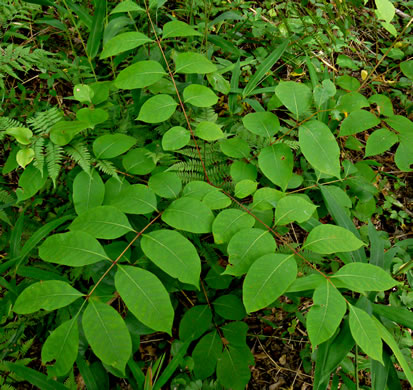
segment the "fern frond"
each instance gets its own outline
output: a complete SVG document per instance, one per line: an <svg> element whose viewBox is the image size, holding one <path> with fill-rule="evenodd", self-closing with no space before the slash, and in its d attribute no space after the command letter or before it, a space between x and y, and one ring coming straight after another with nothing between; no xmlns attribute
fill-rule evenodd
<svg viewBox="0 0 413 390"><path fill-rule="evenodd" d="M0 117L0 131L5 131L13 127L20 127L24 126L22 123L15 119L6 117Z"/></svg>
<svg viewBox="0 0 413 390"><path fill-rule="evenodd" d="M1 220L11 226L12 226L11 222L7 214L2 210L0 210L0 220Z"/></svg>
<svg viewBox="0 0 413 390"><path fill-rule="evenodd" d="M286 139L282 139L281 142L282 142L288 146L292 149L294 150L298 150L300 148L299 146L299 142L297 141Z"/></svg>
<svg viewBox="0 0 413 390"><path fill-rule="evenodd" d="M11 195L5 190L4 189L0 189L0 202L4 204L14 203L15 202L15 198Z"/></svg>
<svg viewBox="0 0 413 390"><path fill-rule="evenodd" d="M43 112L38 113L33 117L27 120L27 123L31 128L35 134L48 134L52 126L62 120L63 116L62 112L58 108L54 107L53 108Z"/></svg>
<svg viewBox="0 0 413 390"><path fill-rule="evenodd" d="M35 337L32 338L24 342L21 346L19 351L21 356L25 356L29 350L32 346L34 341L35 341Z"/></svg>
<svg viewBox="0 0 413 390"><path fill-rule="evenodd" d="M63 155L63 147L56 145L49 141L46 146L46 160L48 171L48 173L51 178L53 182L54 186L56 186L56 180L59 174L61 167L61 163Z"/></svg>
<svg viewBox="0 0 413 390"><path fill-rule="evenodd" d="M89 151L86 144L81 141L77 141L72 144L65 147L65 151L67 155L79 165L86 173L90 174L91 158Z"/></svg>
<svg viewBox="0 0 413 390"><path fill-rule="evenodd" d="M120 181L119 177L116 171L116 169L113 163L107 160L96 160L95 162L95 166L98 170L115 178L119 181Z"/></svg>
<svg viewBox="0 0 413 390"><path fill-rule="evenodd" d="M34 161L34 165L41 173L43 175L44 162L45 158L45 154L44 149L45 139L40 137L32 144L32 150L33 148L35 154Z"/></svg>

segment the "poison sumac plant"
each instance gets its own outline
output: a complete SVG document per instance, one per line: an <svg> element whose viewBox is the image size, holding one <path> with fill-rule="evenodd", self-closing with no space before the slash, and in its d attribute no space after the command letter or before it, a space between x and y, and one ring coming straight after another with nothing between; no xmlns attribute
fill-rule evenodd
<svg viewBox="0 0 413 390"><path fill-rule="evenodd" d="M369 221L367 232L361 234L351 217L368 214L367 205L375 207L374 162L367 160L354 164L347 158L343 144L364 147L354 135L372 130L365 146L365 157L383 153L398 144L394 159L399 168L408 172L413 161L413 123L407 118L395 114L385 95L375 94L368 99L359 92L360 83L349 75L338 87L329 79L320 80L311 60L306 61L312 82L274 81L271 86L260 87L268 72L287 54L294 54L293 39L280 39L243 88L240 79L241 58L221 58L222 40L204 54L198 49L205 36L195 27L176 20L155 27L150 11L125 0L110 14L145 13L151 34L136 31L115 33L105 42L99 59L111 58L120 69L112 81L74 85L73 98L86 106L77 111L75 120L59 120L35 132L24 126L7 127L3 136L14 137L20 146L12 158L23 168L20 202L42 190L48 176L56 183L63 157L66 153L78 166L64 178L70 181L70 197L76 216L69 215L45 225L11 256L9 267L21 268L37 245L41 261L57 265L53 273L27 267L38 282L25 278L10 298L15 314L26 315L42 310L57 311L56 326L42 346L41 358L50 377L65 378L76 364L82 374L89 372L85 360L87 343L108 373L127 378L137 389L152 383L152 376L145 377L135 361L140 335L161 332L174 336L174 358L153 384L153 389L163 388L185 356L193 357L186 366L196 381L215 376L224 388L243 389L250 379L254 358L246 342L248 327L243 320L248 314L271 306L281 296L312 297L313 305L301 315L316 356L314 389L326 389L331 375L356 344L370 359L373 378L385 373L388 385L398 380L389 348L413 386L413 374L392 333L392 322L412 328L412 314L404 309L385 305L383 292L396 287L402 289L412 280L396 279L393 274L410 272L405 264L394 270L393 259L402 249L383 251L388 244ZM138 128L120 132L115 123L106 126L112 113L111 93L132 97ZM243 116L210 114L221 98L228 99L228 108L235 113L242 99L254 110ZM17 374L37 384L51 383L39 374L7 363ZM185 184L180 171L171 167L177 160L186 161L203 180L191 180L191 170L185 170ZM219 182L212 181L213 167L227 165L230 173ZM92 42L99 33L96 25L90 39L90 60L97 56L100 41ZM177 297L182 290L192 306L183 312ZM286 234L294 224L302 230L296 241L290 240ZM131 65L122 66L122 61L132 49L138 52ZM143 143L138 132L160 134L161 139L148 135ZM206 163L206 151L214 151L212 162ZM226 257L225 269L218 260ZM251 99L264 93L265 99ZM232 71L230 81L223 76ZM187 146L192 152L180 153ZM44 169L44 155L49 162Z"/></svg>

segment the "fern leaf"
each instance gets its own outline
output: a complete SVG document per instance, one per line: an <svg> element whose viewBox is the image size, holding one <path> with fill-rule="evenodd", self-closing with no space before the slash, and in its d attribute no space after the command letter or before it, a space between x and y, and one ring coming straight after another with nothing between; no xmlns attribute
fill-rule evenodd
<svg viewBox="0 0 413 390"><path fill-rule="evenodd" d="M98 170L115 178L119 181L121 181L120 180L115 167L113 163L107 160L95 160L95 166Z"/></svg>
<svg viewBox="0 0 413 390"><path fill-rule="evenodd" d="M35 134L48 134L52 126L56 123L62 120L63 116L62 112L58 108L54 107L51 109L43 112L37 113L34 117L27 120L27 123L32 129Z"/></svg>
<svg viewBox="0 0 413 390"><path fill-rule="evenodd" d="M80 166L84 171L90 175L91 159L89 151L86 144L81 141L78 141L68 146L66 146L65 150L66 154Z"/></svg>
<svg viewBox="0 0 413 390"><path fill-rule="evenodd" d="M59 146L54 144L50 140L46 146L46 161L49 175L53 182L55 188L56 184L56 180L59 174L61 166L61 162L63 155L63 148Z"/></svg>
<svg viewBox="0 0 413 390"><path fill-rule="evenodd" d="M44 162L45 158L44 149L45 139L43 138L38 138L32 145L32 149L33 149L35 154L34 161L34 165L41 173L43 175Z"/></svg>

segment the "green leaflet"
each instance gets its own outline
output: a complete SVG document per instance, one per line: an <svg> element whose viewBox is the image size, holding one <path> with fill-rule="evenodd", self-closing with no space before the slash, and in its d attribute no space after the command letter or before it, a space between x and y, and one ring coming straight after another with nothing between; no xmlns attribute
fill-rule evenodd
<svg viewBox="0 0 413 390"><path fill-rule="evenodd" d="M301 150L308 162L316 169L323 173L340 178L340 163L339 158L340 150L336 140L327 125L317 120L313 120L300 126L299 131L299 142Z"/></svg>
<svg viewBox="0 0 413 390"><path fill-rule="evenodd" d="M192 243L182 235L176 231L172 230L159 230L143 235L141 241L141 247L146 256L165 272L184 283L192 284L198 288L201 269L201 264L200 259L196 250Z"/></svg>
<svg viewBox="0 0 413 390"><path fill-rule="evenodd" d="M354 291L360 292L369 291L385 291L395 286L398 282L393 279L390 275L381 268L373 264L359 263L351 263L346 265L345 265L330 278L334 281L337 280L342 283L340 283L339 287L345 287Z"/></svg>
<svg viewBox="0 0 413 390"><path fill-rule="evenodd" d="M178 197L182 189L182 183L176 173L172 172L163 172L151 176L148 182L149 188L156 194L164 198L173 199Z"/></svg>
<svg viewBox="0 0 413 390"><path fill-rule="evenodd" d="M125 370L126 364L130 357L132 352L132 344L129 332L124 321L120 315L115 309L108 305L91 299L83 314L82 323L86 338L96 356L104 363L117 369L123 374Z"/></svg>
<svg viewBox="0 0 413 390"><path fill-rule="evenodd" d="M358 110L351 112L349 116L345 118L341 125L340 132L340 136L346 136L356 134L363 131L367 130L378 125L380 121L375 115L368 111L364 110Z"/></svg>
<svg viewBox="0 0 413 390"><path fill-rule="evenodd" d="M369 136L367 140L365 152L365 157L368 157L374 155L380 154L391 148L398 140L397 135L390 131L386 129L378 129Z"/></svg>
<svg viewBox="0 0 413 390"><path fill-rule="evenodd" d="M230 320L242 320L246 315L246 313L241 299L236 296L236 295L230 294L221 296L214 301L213 304L215 312L225 319Z"/></svg>
<svg viewBox="0 0 413 390"><path fill-rule="evenodd" d="M95 263L104 260L109 260L103 248L97 240L91 235L85 232L78 231L71 232L53 235L47 238L43 244L39 247L39 255L44 261L68 266L77 267ZM58 252L55 248L59 248Z"/></svg>
<svg viewBox="0 0 413 390"><path fill-rule="evenodd" d="M194 340L200 337L204 333L208 330L212 323L212 314L210 308L206 305L198 305L193 307L186 311L181 320L179 327L179 338L182 340Z"/></svg>
<svg viewBox="0 0 413 390"><path fill-rule="evenodd" d="M175 69L176 73L182 73L187 74L196 73L201 74L210 73L216 71L216 67L211 61L207 59L204 55L192 52L187 52L178 54L175 59Z"/></svg>
<svg viewBox="0 0 413 390"><path fill-rule="evenodd" d="M148 123L159 123L165 121L171 117L174 113L178 104L176 102L170 95L160 94L161 95L156 95L148 99L142 106L137 119L138 120Z"/></svg>
<svg viewBox="0 0 413 390"><path fill-rule="evenodd" d="M327 224L323 224L316 227L311 231L306 240L303 249L305 248L321 254L329 254L339 252L349 252L360 248L365 244L347 229L338 226Z"/></svg>
<svg viewBox="0 0 413 390"><path fill-rule="evenodd" d="M107 42L104 46L102 53L100 54L100 58L103 59L112 56L114 56L126 51L131 50L152 41L145 35L139 32L125 32L127 33L122 33L116 36Z"/></svg>
<svg viewBox="0 0 413 390"><path fill-rule="evenodd" d="M280 199L277 203L275 211L274 224L277 225L285 225L291 222L296 222L301 223L307 221L313 214L317 208L316 206L300 196L294 195L289 195Z"/></svg>
<svg viewBox="0 0 413 390"><path fill-rule="evenodd" d="M163 39L170 38L179 37L196 36L200 36L201 34L197 31L193 29L190 25L181 21L176 21L176 20L164 24L162 37Z"/></svg>
<svg viewBox="0 0 413 390"><path fill-rule="evenodd" d="M225 134L222 132L221 127L214 123L213 122L203 121L198 124L195 130L195 134L197 137L207 141L214 141L220 139L225 138Z"/></svg>
<svg viewBox="0 0 413 390"><path fill-rule="evenodd" d="M203 203L196 199L187 197L182 197L172 202L167 208L162 215L162 220L173 228L194 233L207 233L211 232L211 227L214 217L211 210Z"/></svg>
<svg viewBox="0 0 413 390"><path fill-rule="evenodd" d="M278 118L276 115L270 112L258 112L247 114L243 119L243 123L244 127L254 134L265 137L271 137L275 135L279 131L280 125Z"/></svg>
<svg viewBox="0 0 413 390"><path fill-rule="evenodd" d="M49 311L55 310L68 305L80 297L85 295L72 287L66 282L55 280L51 280L49 281L44 281L32 284L21 293L17 299L13 309L17 314L26 314L33 313L42 309Z"/></svg>
<svg viewBox="0 0 413 390"><path fill-rule="evenodd" d="M128 136L124 134L107 134L96 138L93 144L93 149L95 156L99 159L108 159L116 157L124 153L134 146L137 140L133 137Z"/></svg>
<svg viewBox="0 0 413 390"><path fill-rule="evenodd" d="M221 384L228 388L235 390L243 390L249 381L251 376L251 372L245 359L245 355L242 350L230 346L225 348L218 360L217 369L217 377Z"/></svg>
<svg viewBox="0 0 413 390"><path fill-rule="evenodd" d="M115 285L121 297L129 309L139 321L154 330L165 332L171 334L172 324L174 316L174 311L168 293L163 285L157 277L150 272L140 268L129 266L119 266L115 276Z"/></svg>
<svg viewBox="0 0 413 390"><path fill-rule="evenodd" d="M117 208L121 211L127 214L148 214L153 212L157 210L157 201L156 196L152 189L142 184L135 184L133 185L128 185L122 188L119 193L112 198L108 200L109 205Z"/></svg>
<svg viewBox="0 0 413 390"><path fill-rule="evenodd" d="M73 183L73 200L75 209L77 214L80 215L90 209L99 206L103 203L105 192L105 187L103 182L99 174L96 170L93 170L90 176L84 171L79 172L76 176Z"/></svg>
<svg viewBox="0 0 413 390"><path fill-rule="evenodd" d="M93 237L103 239L115 239L120 237L131 231L134 231L129 222L125 214L116 208L111 206L100 206L87 210L86 212L76 218L72 223L69 228L72 231L83 231L87 233L90 232Z"/></svg>
<svg viewBox="0 0 413 390"><path fill-rule="evenodd" d="M350 304L349 305L349 322L352 336L356 342L368 356L382 363L382 343L380 335L375 323L372 317L364 311Z"/></svg>
<svg viewBox="0 0 413 390"><path fill-rule="evenodd" d="M306 325L311 343L314 347L330 339L335 333L346 311L346 301L340 293L329 280L326 279L315 289L313 297L313 304L306 318Z"/></svg>
<svg viewBox="0 0 413 390"><path fill-rule="evenodd" d="M291 81L281 81L275 89L275 93L284 106L294 115L294 119L298 120L301 117L308 112L312 102L312 92L310 88L303 84Z"/></svg>
<svg viewBox="0 0 413 390"><path fill-rule="evenodd" d="M218 360L222 352L223 345L218 333L216 331L212 331L204 336L197 344L194 349L192 353L192 357L194 361L194 372L197 378L204 379L212 375L215 371Z"/></svg>
<svg viewBox="0 0 413 390"><path fill-rule="evenodd" d="M180 126L175 126L170 129L163 135L162 140L162 148L167 151L172 150L177 150L187 145L189 141L191 136L189 131L184 128Z"/></svg>
<svg viewBox="0 0 413 390"><path fill-rule="evenodd" d="M243 287L243 300L247 313L254 312L266 307L275 301L278 297L282 295L296 278L297 272L297 266L293 255L272 254L268 254L261 257L254 262L250 268L246 276Z"/></svg>
<svg viewBox="0 0 413 390"><path fill-rule="evenodd" d="M79 339L79 334L77 320L79 319L76 317L63 323L50 334L43 345L41 353L41 357L43 364L47 363L54 360L55 362L53 365L48 367L48 373L52 376L62 376L68 373L75 361L78 353Z"/></svg>
<svg viewBox="0 0 413 390"><path fill-rule="evenodd" d="M147 61L140 61L133 64L120 71L117 77L114 82L115 86L120 89L131 89L144 88L150 86L154 84L163 78L166 74L164 68L156 61L149 60Z"/></svg>
<svg viewBox="0 0 413 390"><path fill-rule="evenodd" d="M127 172L136 175L145 175L153 171L156 165L152 158L148 156L149 152L146 148L137 148L131 150L125 155L123 156L122 163Z"/></svg>
<svg viewBox="0 0 413 390"><path fill-rule="evenodd" d="M195 84L191 84L184 89L183 94L184 102L189 103L196 107L208 107L212 106L216 104L218 100L218 96L209 88L202 85Z"/></svg>
<svg viewBox="0 0 413 390"><path fill-rule="evenodd" d="M232 236L240 230L246 228L252 228L255 223L255 219L250 215L240 210L234 209L228 209L220 212L214 220L212 226L212 230L214 238L215 243L222 244L228 242Z"/></svg>

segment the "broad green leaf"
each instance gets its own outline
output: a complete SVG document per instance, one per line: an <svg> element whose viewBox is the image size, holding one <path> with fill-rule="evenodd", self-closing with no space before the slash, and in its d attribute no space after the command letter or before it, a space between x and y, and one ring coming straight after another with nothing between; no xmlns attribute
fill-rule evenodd
<svg viewBox="0 0 413 390"><path fill-rule="evenodd" d="M224 138L226 136L225 135L222 131L220 126L212 122L205 121L201 121L197 126L195 130L195 135L200 138L207 141L213 141Z"/></svg>
<svg viewBox="0 0 413 390"><path fill-rule="evenodd" d="M117 133L119 134L107 134L99 137L94 141L93 146L93 150L96 158L101 159L110 159L118 156L128 151L132 147L134 146L137 140L133 137Z"/></svg>
<svg viewBox="0 0 413 390"><path fill-rule="evenodd" d="M73 95L75 99L82 103L91 103L94 95L94 91L93 90L89 85L82 84L78 84L74 86L73 91Z"/></svg>
<svg viewBox="0 0 413 390"><path fill-rule="evenodd" d="M179 325L179 338L184 341L189 339L194 340L198 338L209 329L212 324L212 314L210 308L206 305L197 305L187 310L183 316Z"/></svg>
<svg viewBox="0 0 413 390"><path fill-rule="evenodd" d="M164 198L171 199L177 198L182 189L182 183L180 179L175 172L162 172L151 176L148 182L149 188L153 190L153 192L160 196Z"/></svg>
<svg viewBox="0 0 413 390"><path fill-rule="evenodd" d="M216 367L218 359L222 352L223 345L220 337L217 331L212 331L204 336L197 344L194 349L192 353L192 357L194 361L194 373L197 378L201 379L205 379L214 374Z"/></svg>
<svg viewBox="0 0 413 390"><path fill-rule="evenodd" d="M100 55L100 58L103 59L108 57L117 55L126 51L136 48L145 44L153 41L145 35L139 32L126 32L118 35L111 39L105 44L103 49Z"/></svg>
<svg viewBox="0 0 413 390"><path fill-rule="evenodd" d="M403 143L401 142L398 147L395 154L394 159L394 160L396 164L399 169L406 172L410 172L413 171L413 147L411 143Z"/></svg>
<svg viewBox="0 0 413 390"><path fill-rule="evenodd" d="M290 112L294 114L294 118L297 120L306 113L307 113L312 103L312 92L310 88L305 85L301 83L290 81L281 81L277 87L275 88L275 92L277 96L283 104Z"/></svg>
<svg viewBox="0 0 413 390"><path fill-rule="evenodd" d="M218 72L214 72L212 73L208 73L207 75L207 79L210 84L214 90L219 92L225 95L228 95L230 91L230 83Z"/></svg>
<svg viewBox="0 0 413 390"><path fill-rule="evenodd" d="M321 274L317 273L313 273L313 274L308 275L297 279L288 287L287 292L298 292L311 290L315 290L325 279Z"/></svg>
<svg viewBox="0 0 413 390"><path fill-rule="evenodd" d="M121 177L119 181L116 177L110 177L105 183L105 196L103 204L105 205L110 204L110 202L114 199L126 188L130 186L130 184L126 179L125 177Z"/></svg>
<svg viewBox="0 0 413 390"><path fill-rule="evenodd" d="M60 146L64 146L68 144L73 139L75 135L91 126L87 121L77 121L61 121L52 126L50 130L50 140L55 144Z"/></svg>
<svg viewBox="0 0 413 390"><path fill-rule="evenodd" d="M123 319L117 311L113 307L98 301L91 299L83 314L82 323L83 328L86 338L95 354L103 363L113 367L124 374L126 364L130 357L132 352L132 342L129 332Z"/></svg>
<svg viewBox="0 0 413 390"><path fill-rule="evenodd" d="M313 297L313 304L306 318L306 325L310 340L313 346L314 347L330 339L335 333L342 320L346 310L346 302L342 295L328 279L324 279L324 281L315 289Z"/></svg>
<svg viewBox="0 0 413 390"><path fill-rule="evenodd" d="M77 267L92 264L104 260L109 260L109 259L100 243L91 235L85 232L79 231L74 231L72 232L64 233L52 235L46 239L39 249L39 255L44 261L73 267Z"/></svg>
<svg viewBox="0 0 413 390"><path fill-rule="evenodd" d="M55 280L51 280L49 281L42 281L31 285L24 290L17 299L13 309L17 314L30 314L43 309L47 311L51 311L68 305L80 297L85 295L72 287L66 282Z"/></svg>
<svg viewBox="0 0 413 390"><path fill-rule="evenodd" d="M377 94L370 96L368 100L370 104L373 103L377 105L377 110L379 114L379 115L388 116L393 116L394 114L393 105L391 99L387 96L380 94Z"/></svg>
<svg viewBox="0 0 413 390"><path fill-rule="evenodd" d="M394 338L388 330L374 317L372 317L380 336L383 340L392 350L395 356L403 370L404 373L411 386L413 387L413 373L405 357L401 351L398 344Z"/></svg>
<svg viewBox="0 0 413 390"><path fill-rule="evenodd" d="M247 179L238 182L235 187L235 191L234 193L235 197L242 199L245 198L254 193L257 188L258 183L254 181Z"/></svg>
<svg viewBox="0 0 413 390"><path fill-rule="evenodd" d="M90 176L84 171L79 172L76 176L73 183L73 201L75 210L78 215L80 215L90 209L99 206L103 203L105 192L105 187L103 182L98 172L95 169Z"/></svg>
<svg viewBox="0 0 413 390"><path fill-rule="evenodd" d="M305 242L303 249L305 248L320 254L330 254L338 252L345 252L354 251L365 245L362 241L357 238L353 233L343 227L327 224L323 224L312 229Z"/></svg>
<svg viewBox="0 0 413 390"><path fill-rule="evenodd" d="M336 140L328 126L320 121L314 120L300 126L299 131L299 145L304 156L311 165L318 170L323 173L340 178L340 149Z"/></svg>
<svg viewBox="0 0 413 390"><path fill-rule="evenodd" d="M373 313L378 316L382 316L387 318L394 322L395 322L408 328L413 329L413 312L409 311L409 309L401 307L393 306L389 306L382 304L372 304Z"/></svg>
<svg viewBox="0 0 413 390"><path fill-rule="evenodd" d="M178 104L176 102L170 95L160 94L161 95L156 95L148 99L142 106L139 113L138 120L148 123L158 123L163 122L170 118L174 113Z"/></svg>
<svg viewBox="0 0 413 390"><path fill-rule="evenodd" d="M225 271L225 274L240 276L248 272L249 269L256 259L266 254L274 252L277 246L274 238L268 231L255 228L247 228L239 231L233 235L229 242L227 250L229 257L228 261L229 263Z"/></svg>
<svg viewBox="0 0 413 390"><path fill-rule="evenodd" d="M243 286L243 300L247 313L257 311L266 307L272 303L286 291L296 278L297 274L297 266L293 255L288 255L271 253L258 258L251 266L245 278Z"/></svg>
<svg viewBox="0 0 413 390"><path fill-rule="evenodd" d="M275 50L266 57L258 67L255 73L250 79L244 89L242 93L243 97L248 97L263 80L274 65L281 57L291 41L289 39L285 39ZM238 84L238 81L235 83Z"/></svg>
<svg viewBox="0 0 413 390"><path fill-rule="evenodd" d="M120 89L133 89L144 88L154 84L160 80L166 74L163 67L156 61L149 60L147 61L140 61L133 64L120 71L114 82L115 86Z"/></svg>
<svg viewBox="0 0 413 390"><path fill-rule="evenodd" d="M162 214L162 220L173 228L194 233L207 233L211 232L211 226L214 219L214 216L211 210L202 202L196 199L188 197L182 197L172 202Z"/></svg>
<svg viewBox="0 0 413 390"><path fill-rule="evenodd" d="M252 228L255 223L255 219L250 215L240 210L236 209L229 209L221 211L214 220L212 226L212 230L214 238L214 242L217 244L221 244L225 243L229 241L233 235L242 229L247 228Z"/></svg>
<svg viewBox="0 0 413 390"><path fill-rule="evenodd" d="M258 157L258 163L259 167L265 176L284 191L285 191L293 173L294 158L291 150L285 143L279 143L263 148Z"/></svg>
<svg viewBox="0 0 413 390"><path fill-rule="evenodd" d="M202 198L202 202L206 204L211 210L216 210L225 208L231 205L232 201L229 197L220 191L212 191L208 193Z"/></svg>
<svg viewBox="0 0 413 390"><path fill-rule="evenodd" d="M277 225L285 225L291 222L296 222L301 223L307 221L313 214L317 208L317 206L300 196L296 195L289 195L280 199L277 203L275 211L274 224Z"/></svg>
<svg viewBox="0 0 413 390"><path fill-rule="evenodd" d="M79 110L78 110L76 114L76 118L80 121L83 121L88 123L88 127L94 129L95 126L106 121L107 120L109 116L108 112L103 109L99 108L93 108L95 109L87 108L83 108Z"/></svg>
<svg viewBox="0 0 413 390"><path fill-rule="evenodd" d="M34 150L31 148L26 148L18 151L16 155L16 160L19 165L23 168L24 168L34 160L35 154Z"/></svg>
<svg viewBox="0 0 413 390"><path fill-rule="evenodd" d="M157 331L161 331L171 334L172 324L174 316L174 311L167 291L161 282L155 275L148 271L137 267L127 266L119 266L115 276L115 285L118 292L128 308L137 319L145 325Z"/></svg>
<svg viewBox="0 0 413 390"><path fill-rule="evenodd" d="M248 114L243 118L243 123L244 127L254 134L261 136L270 138L276 134L280 130L280 125L278 117L274 114L270 112L257 112Z"/></svg>
<svg viewBox="0 0 413 390"><path fill-rule="evenodd" d="M230 347L225 348L218 360L216 374L219 381L226 388L234 390L244 390L246 386L249 382L251 377L251 372L249 368L248 363L245 359L245 354L237 348Z"/></svg>
<svg viewBox="0 0 413 390"><path fill-rule="evenodd" d="M398 138L396 134L386 129L382 128L375 131L370 135L367 140L365 153L365 157L367 157L375 155L380 154L390 149L398 140Z"/></svg>
<svg viewBox="0 0 413 390"><path fill-rule="evenodd" d="M112 10L110 14L128 12L145 12L145 9L136 4L134 1L130 0L123 0Z"/></svg>
<svg viewBox="0 0 413 390"><path fill-rule="evenodd" d="M407 61L400 63L400 68L404 75L410 79L413 80L413 60L408 60L410 61Z"/></svg>
<svg viewBox="0 0 413 390"><path fill-rule="evenodd" d="M216 66L209 60L203 55L198 53L192 52L185 52L177 55L175 59L176 73L190 74L192 73L203 74L210 73L216 71Z"/></svg>
<svg viewBox="0 0 413 390"><path fill-rule="evenodd" d="M94 13L90 30L86 47L86 53L90 61L95 58L98 53L100 46L101 39L102 39L106 16L107 0L95 0L94 3ZM84 12L88 15L88 11ZM78 11L75 13L80 14ZM77 9L80 9L79 5Z"/></svg>
<svg viewBox="0 0 413 390"><path fill-rule="evenodd" d="M131 231L134 231L129 222L125 214L115 207L109 206L100 206L87 210L86 212L76 218L68 228L72 231L83 231L92 235L93 237L101 239L115 239L120 237Z"/></svg>
<svg viewBox="0 0 413 390"><path fill-rule="evenodd" d="M180 126L175 126L170 129L163 135L162 140L162 148L166 151L171 151L180 149L188 144L190 140L191 136L188 130Z"/></svg>
<svg viewBox="0 0 413 390"><path fill-rule="evenodd" d="M18 181L19 187L16 191L17 199L18 202L28 199L35 195L40 189L44 187L48 176L42 172L32 165L29 165L20 176Z"/></svg>
<svg viewBox="0 0 413 390"><path fill-rule="evenodd" d="M314 88L313 93L314 101L316 106L319 108L331 98L335 96L336 92L336 88L333 82L332 81L327 79L328 80L323 80L322 85L318 85Z"/></svg>
<svg viewBox="0 0 413 390"><path fill-rule="evenodd" d="M189 103L196 107L209 107L214 105L217 103L218 99L217 95L209 88L205 86L196 84L191 84L185 88L183 92L184 102Z"/></svg>
<svg viewBox="0 0 413 390"><path fill-rule="evenodd" d="M4 133L8 135L13 136L20 144L27 145L31 143L31 139L33 135L32 131L28 128L22 127L12 127L7 129Z"/></svg>
<svg viewBox="0 0 413 390"><path fill-rule="evenodd" d="M211 186L211 185L204 181L199 181L195 180L188 183L184 188L182 194L183 197L189 197L201 200L203 199L205 195L209 193L218 191L219 190L215 187Z"/></svg>
<svg viewBox="0 0 413 390"><path fill-rule="evenodd" d="M141 247L146 256L165 272L184 283L192 284L198 288L201 269L201 261L195 248L191 242L177 231L171 230L159 230L143 235L141 241Z"/></svg>
<svg viewBox="0 0 413 390"><path fill-rule="evenodd" d="M351 263L345 265L331 277L334 282L337 278L341 282L339 287L342 287L342 283L348 289L359 292L370 291L385 291L395 286L398 282L393 279L390 275L381 268L373 264L359 263Z"/></svg>
<svg viewBox="0 0 413 390"><path fill-rule="evenodd" d="M255 193L254 192L252 210L270 210L276 207L277 204L280 199L285 196L282 192L272 188L266 187L259 188Z"/></svg>
<svg viewBox="0 0 413 390"><path fill-rule="evenodd" d="M349 309L349 322L352 336L356 342L368 356L382 363L382 347L383 349L381 338L375 322L372 317L363 310L356 307L348 303Z"/></svg>
<svg viewBox="0 0 413 390"><path fill-rule="evenodd" d="M156 196L152 190L146 186L142 184L136 184L134 185L128 186L121 191L116 197L112 198L109 202L110 205L115 207L127 214L148 214L153 212L157 210L157 201Z"/></svg>
<svg viewBox="0 0 413 390"><path fill-rule="evenodd" d="M196 36L200 36L201 34L197 31L193 29L190 25L181 21L172 21L167 23L163 26L163 30L162 39L178 37Z"/></svg>
<svg viewBox="0 0 413 390"><path fill-rule="evenodd" d="M241 299L236 296L237 295L229 294L228 295L224 295L216 299L213 303L214 308L215 312L225 319L230 320L242 320L246 315L246 313L243 305Z"/></svg>
<svg viewBox="0 0 413 390"><path fill-rule="evenodd" d="M369 129L378 125L380 121L375 115L368 111L364 110L357 110L352 112L351 112L347 118L345 118L341 125L340 132L340 136L346 136L355 134Z"/></svg>
<svg viewBox="0 0 413 390"><path fill-rule="evenodd" d="M381 19L388 23L390 23L393 18L395 14L395 8L393 4L392 4L390 0L375 0L376 5L377 9L375 12L376 12L378 19Z"/></svg>
<svg viewBox="0 0 413 390"><path fill-rule="evenodd" d="M78 354L79 338L79 334L77 321L77 317L63 323L50 334L43 345L41 355L42 363L45 364L51 361L55 362L52 366L48 366L48 371L49 375L58 377L66 375L73 366Z"/></svg>
<svg viewBox="0 0 413 390"><path fill-rule="evenodd" d="M339 111L350 113L365 107L369 107L369 103L366 97L357 92L351 92L341 96L339 100L337 109L341 110Z"/></svg>
<svg viewBox="0 0 413 390"><path fill-rule="evenodd" d="M144 148L137 148L129 151L122 159L122 163L127 172L136 175L145 175L151 172L155 169L155 163L152 158L148 156L149 151Z"/></svg>
<svg viewBox="0 0 413 390"><path fill-rule="evenodd" d="M359 81L354 77L353 77L346 74L345 75L337 77L336 81L337 85L341 87L343 89L349 91L357 91L361 85Z"/></svg>
<svg viewBox="0 0 413 390"><path fill-rule="evenodd" d="M230 167L230 174L234 184L247 179L252 181L256 181L258 175L258 171L255 165L241 160L233 162Z"/></svg>
<svg viewBox="0 0 413 390"><path fill-rule="evenodd" d="M237 158L248 158L251 150L247 142L239 137L233 137L233 138L222 140L219 144L221 150L223 154L230 157Z"/></svg>

